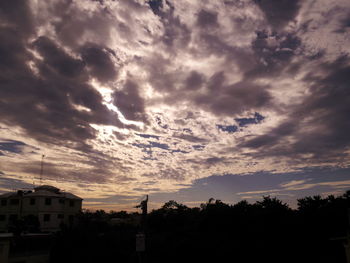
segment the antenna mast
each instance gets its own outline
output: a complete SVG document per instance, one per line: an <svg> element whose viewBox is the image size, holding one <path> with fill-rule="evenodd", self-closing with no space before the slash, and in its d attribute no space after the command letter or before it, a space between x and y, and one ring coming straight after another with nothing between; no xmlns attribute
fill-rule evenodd
<svg viewBox="0 0 350 263"><path fill-rule="evenodd" d="M42 155L41 163L40 178L40 185L42 185L42 181L43 169L43 162L45 155Z"/></svg>

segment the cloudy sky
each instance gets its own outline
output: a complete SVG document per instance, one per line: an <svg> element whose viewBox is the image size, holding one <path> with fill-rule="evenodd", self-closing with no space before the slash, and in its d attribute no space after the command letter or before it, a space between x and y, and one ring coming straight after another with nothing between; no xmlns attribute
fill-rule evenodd
<svg viewBox="0 0 350 263"><path fill-rule="evenodd" d="M43 183L53 185L83 197L85 208L130 209L146 194L150 194L151 207L156 207L172 198L193 207L213 197L232 204L241 200L255 201L263 195L272 195L292 204L298 198L308 195L339 194L350 188L350 6L349 0L205 0L128 0L110 1L76 0L28 1L0 1L0 192L39 184L40 165L42 154L44 158Z"/></svg>

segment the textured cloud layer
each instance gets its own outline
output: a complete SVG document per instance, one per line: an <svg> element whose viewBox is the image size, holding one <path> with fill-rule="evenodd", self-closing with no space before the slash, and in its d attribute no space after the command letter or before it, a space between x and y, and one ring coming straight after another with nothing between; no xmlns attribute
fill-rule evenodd
<svg viewBox="0 0 350 263"><path fill-rule="evenodd" d="M31 183L38 172L41 155L45 154L45 181L77 191L87 197L99 197L115 193L133 196L146 192L174 191L191 185L194 180L217 174L241 174L260 171L287 172L310 166L345 167L349 166L349 131L350 95L349 22L350 4L346 1L274 1L270 0L242 1L164 1L160 0L142 1L25 1L0 2L0 147L1 177Z"/></svg>

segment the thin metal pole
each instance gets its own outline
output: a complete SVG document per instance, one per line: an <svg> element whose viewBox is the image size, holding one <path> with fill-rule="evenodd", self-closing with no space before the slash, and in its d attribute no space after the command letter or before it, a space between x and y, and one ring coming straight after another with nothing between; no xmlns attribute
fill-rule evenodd
<svg viewBox="0 0 350 263"><path fill-rule="evenodd" d="M43 171L43 160L45 156L46 155L42 155L41 165L40 176L40 185L42 185L42 181Z"/></svg>

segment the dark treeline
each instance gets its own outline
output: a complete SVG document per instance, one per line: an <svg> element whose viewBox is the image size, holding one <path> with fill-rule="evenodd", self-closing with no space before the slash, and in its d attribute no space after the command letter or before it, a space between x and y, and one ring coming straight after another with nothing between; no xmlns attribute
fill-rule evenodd
<svg viewBox="0 0 350 263"><path fill-rule="evenodd" d="M349 228L348 212L350 205L350 190L343 195L338 197L330 196L323 198L319 196L307 197L298 200L298 209L293 209L278 199L266 196L253 204L243 201L233 205L229 205L219 200L212 199L198 208L191 208L172 200L164 204L160 209L154 210L147 215L146 236L146 251L142 258L142 262L271 262L318 262L346 263L346 256L344 246ZM141 230L139 225L140 217L139 213L128 213L124 211L107 213L102 210L94 212L85 211L77 219L75 226L70 228L63 228L56 236L51 255L53 263L60 262L139 262L140 259L135 251L135 235Z"/></svg>

